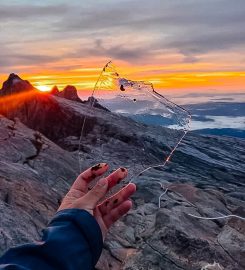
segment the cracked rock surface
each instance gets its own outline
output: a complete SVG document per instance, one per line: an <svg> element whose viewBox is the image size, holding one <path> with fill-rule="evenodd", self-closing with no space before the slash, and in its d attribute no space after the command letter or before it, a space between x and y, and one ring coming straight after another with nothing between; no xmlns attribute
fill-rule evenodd
<svg viewBox="0 0 245 270"><path fill-rule="evenodd" d="M37 239L42 228L44 227L55 212L63 196L69 187L70 183L76 176L78 171L76 159L72 154L68 153L50 141L41 134L28 128L17 120L14 122L0 115L0 214L0 254L8 248L17 244ZM42 147L38 146L37 152L37 145L42 145Z"/></svg>

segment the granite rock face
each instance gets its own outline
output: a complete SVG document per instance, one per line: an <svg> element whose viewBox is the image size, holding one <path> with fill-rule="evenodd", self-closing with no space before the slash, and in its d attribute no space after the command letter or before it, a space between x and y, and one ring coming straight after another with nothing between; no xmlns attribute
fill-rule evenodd
<svg viewBox="0 0 245 270"><path fill-rule="evenodd" d="M171 161L164 170L151 170L146 174L136 179L138 190L133 198L134 206L130 213L112 228L105 243L103 254L96 269L157 269L185 270L208 269L217 269L240 270L245 268L245 222L236 218L220 220L199 220L188 214L209 217L234 214L245 217L245 141L237 139L213 136L204 136L189 134L175 153ZM154 128L143 125L124 117L120 117L100 108L88 109L88 104L76 102L63 98L37 92L33 97L20 102L16 107L9 110L0 111L0 184L0 253L12 246L38 238L42 229L55 212L64 194L79 173L78 156L79 148L85 161L81 165L82 170L94 162L106 160L114 167L134 164L136 169L145 161L145 151L151 152L150 157L164 158L162 151L168 137L168 130L163 128ZM80 137L85 115L87 123L79 146ZM149 148L142 150L141 141L146 141ZM97 140L99 136L100 146ZM161 196L159 208L159 196Z"/></svg>
<svg viewBox="0 0 245 270"><path fill-rule="evenodd" d="M77 91L76 87L69 85L68 85L61 91L60 92L56 85L53 89L52 88L51 94L56 96L64 98L70 100L78 102L82 102L77 93Z"/></svg>
<svg viewBox="0 0 245 270"><path fill-rule="evenodd" d="M32 240L38 237L41 229L45 226L50 218L55 212L63 196L69 187L70 183L74 180L78 172L76 156L68 153L53 143L40 133L28 128L18 121L18 119L10 120L0 116L0 214L0 230L1 234L0 241L0 253L14 245Z"/></svg>

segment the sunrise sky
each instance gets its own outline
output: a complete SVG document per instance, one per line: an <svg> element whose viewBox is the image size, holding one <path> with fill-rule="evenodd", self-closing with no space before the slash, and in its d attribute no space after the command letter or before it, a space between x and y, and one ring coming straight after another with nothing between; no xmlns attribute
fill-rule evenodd
<svg viewBox="0 0 245 270"><path fill-rule="evenodd" d="M245 0L239 0L234 1L228 0L131 0L127 1L117 0L44 0L40 1L22 0L1 0L0 5L0 78L1 83L6 79L9 73L15 72L35 85L49 88L56 85L61 89L68 84L74 84L79 90L92 89L103 65L111 58L118 68L119 73L130 79L143 80L148 80L153 83L157 89L165 92L184 93L188 92L235 93L245 93Z"/></svg>

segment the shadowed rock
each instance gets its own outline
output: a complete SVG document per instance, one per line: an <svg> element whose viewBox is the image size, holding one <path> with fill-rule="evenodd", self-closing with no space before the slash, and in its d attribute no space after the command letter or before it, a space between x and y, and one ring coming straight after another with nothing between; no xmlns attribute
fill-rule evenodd
<svg viewBox="0 0 245 270"><path fill-rule="evenodd" d="M51 89L50 94L58 96L60 92L57 86L55 86Z"/></svg>
<svg viewBox="0 0 245 270"><path fill-rule="evenodd" d="M91 107L94 108L102 109L102 110L110 112L109 111L111 110L109 110L100 104L99 103L97 99L92 96L91 95L88 99L88 100L82 102L85 104L86 104Z"/></svg>
<svg viewBox="0 0 245 270"><path fill-rule="evenodd" d="M8 95L15 94L23 92L30 91L35 89L27 80L23 80L17 75L13 73L11 73L8 78L3 84L2 88L0 91L0 96L4 96Z"/></svg>
<svg viewBox="0 0 245 270"><path fill-rule="evenodd" d="M59 97L74 101L78 102L82 102L80 98L78 96L76 87L69 85L67 86L61 91L60 92L56 85L51 91L51 94Z"/></svg>

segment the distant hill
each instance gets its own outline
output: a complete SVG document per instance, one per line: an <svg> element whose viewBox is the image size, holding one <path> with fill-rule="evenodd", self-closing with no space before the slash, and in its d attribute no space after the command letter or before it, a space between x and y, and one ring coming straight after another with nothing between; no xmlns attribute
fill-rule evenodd
<svg viewBox="0 0 245 270"><path fill-rule="evenodd" d="M245 116L245 103L243 102L207 102L205 103L192 104L184 105L182 106L189 110L192 114L202 116L206 115L213 116L232 116L234 117Z"/></svg>
<svg viewBox="0 0 245 270"><path fill-rule="evenodd" d="M173 119L167 118L166 118L160 115L141 114L139 114L135 115L123 114L126 116L130 117L130 118L135 120L136 121L147 125L160 126L167 127L167 126L175 124Z"/></svg>
<svg viewBox="0 0 245 270"><path fill-rule="evenodd" d="M167 127L172 125L176 125L175 119L164 118L163 116L159 115L151 115L143 114L135 115L123 114L126 116L130 117L130 118L135 120L138 122L148 125L155 126L155 127L160 126ZM229 128L205 128L201 129L193 130L190 132L198 134L205 134L223 136L227 136L241 138L245 138L245 130ZM205 127L205 122L214 122L214 119L210 119L203 116L194 116L193 115L192 120L203 122Z"/></svg>
<svg viewBox="0 0 245 270"><path fill-rule="evenodd" d="M191 131L194 133L201 134L217 135L220 136L227 136L241 138L245 138L245 130L234 129L228 128L223 128L219 129L203 129Z"/></svg>

